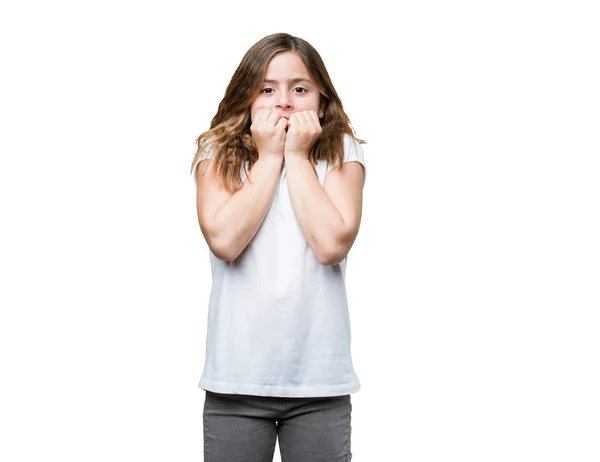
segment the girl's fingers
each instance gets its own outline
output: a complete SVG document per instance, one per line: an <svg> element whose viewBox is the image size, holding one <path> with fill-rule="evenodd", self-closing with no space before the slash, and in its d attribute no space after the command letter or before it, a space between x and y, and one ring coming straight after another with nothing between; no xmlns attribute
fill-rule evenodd
<svg viewBox="0 0 600 462"><path fill-rule="evenodd" d="M315 111L304 111L297 113L299 118L299 123L307 129L310 127L320 128L320 123L317 115Z"/></svg>
<svg viewBox="0 0 600 462"><path fill-rule="evenodd" d="M312 122L310 115L310 111L304 111L300 114L302 114L304 121L307 126L309 126L313 123Z"/></svg>
<svg viewBox="0 0 600 462"><path fill-rule="evenodd" d="M256 126L260 126L258 125L261 124L265 116L266 110L260 109L259 109L256 114L254 123L255 123Z"/></svg>
<svg viewBox="0 0 600 462"><path fill-rule="evenodd" d="M320 122L317 113L314 111L308 111L309 119L310 117L311 121L315 126L320 127Z"/></svg>
<svg viewBox="0 0 600 462"><path fill-rule="evenodd" d="M281 117L277 123L276 126L276 130L279 131L284 131L288 124L288 120L284 117Z"/></svg>
<svg viewBox="0 0 600 462"><path fill-rule="evenodd" d="M293 127L295 132L307 132L315 129L320 132L321 126L316 111L305 111L293 113L288 120L281 116L278 111L270 111L266 123L278 126L282 119L286 120L285 126L289 128ZM280 116L279 120L275 119Z"/></svg>
<svg viewBox="0 0 600 462"><path fill-rule="evenodd" d="M295 126L296 130L301 130L306 124L306 119L303 114L302 112L296 112L290 117L290 121L294 120L293 121L293 125Z"/></svg>
<svg viewBox="0 0 600 462"><path fill-rule="evenodd" d="M275 115L275 111L271 110L266 110L265 112L267 113L264 120L265 124L269 125L270 124L275 125L276 121L274 119Z"/></svg>
<svg viewBox="0 0 600 462"><path fill-rule="evenodd" d="M269 125L273 125L273 126L277 125L277 124L282 117L280 112L276 110L271 110L267 119L266 118L266 123Z"/></svg>

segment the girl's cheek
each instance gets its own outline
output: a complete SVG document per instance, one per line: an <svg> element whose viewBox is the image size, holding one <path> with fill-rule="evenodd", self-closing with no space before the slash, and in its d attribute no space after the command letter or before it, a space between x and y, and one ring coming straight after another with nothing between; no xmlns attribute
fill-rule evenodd
<svg viewBox="0 0 600 462"><path fill-rule="evenodd" d="M252 117L260 110L268 109L272 109L266 104L258 104L260 105L253 106L251 112Z"/></svg>

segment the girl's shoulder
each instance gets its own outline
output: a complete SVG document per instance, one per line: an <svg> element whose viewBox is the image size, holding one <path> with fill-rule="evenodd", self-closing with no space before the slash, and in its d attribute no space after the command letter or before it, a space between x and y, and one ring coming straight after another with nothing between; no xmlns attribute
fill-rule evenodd
<svg viewBox="0 0 600 462"><path fill-rule="evenodd" d="M348 134L344 134L344 162L354 161L358 161L364 164L364 154L363 145L359 143L356 138Z"/></svg>
<svg viewBox="0 0 600 462"><path fill-rule="evenodd" d="M356 138L348 134L344 134L344 152L343 163L350 162L359 162L363 167L364 174L364 178L363 185L366 181L366 168L365 155L362 144L358 142ZM328 161L324 161L326 166L326 174L331 170L332 166Z"/></svg>

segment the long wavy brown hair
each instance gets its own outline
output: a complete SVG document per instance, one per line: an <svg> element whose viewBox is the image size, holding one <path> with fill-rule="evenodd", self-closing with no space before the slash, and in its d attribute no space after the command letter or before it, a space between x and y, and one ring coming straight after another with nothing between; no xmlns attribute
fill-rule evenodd
<svg viewBox="0 0 600 462"><path fill-rule="evenodd" d="M203 152L209 152L216 162L215 171L222 184L230 192L236 191L241 185L241 166L252 168L259 156L250 131L250 109L253 101L259 95L266 73L269 62L277 54L288 51L295 51L304 63L312 79L320 91L321 101L324 106L324 115L320 120L322 131L320 136L313 146L308 157L314 167L318 160L326 160L335 167L341 167L344 155L344 135L348 134L361 144L366 142L357 138L320 55L307 41L286 33L277 33L265 37L253 45L246 53L231 79L208 131L201 134L196 140L197 150L192 162L191 173Z"/></svg>

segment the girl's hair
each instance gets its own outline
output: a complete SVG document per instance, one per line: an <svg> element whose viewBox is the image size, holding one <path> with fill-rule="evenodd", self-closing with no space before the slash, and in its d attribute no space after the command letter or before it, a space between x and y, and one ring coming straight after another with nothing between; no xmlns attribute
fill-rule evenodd
<svg viewBox="0 0 600 462"><path fill-rule="evenodd" d="M210 153L216 162L216 175L228 191L234 191L240 187L242 183L240 175L241 167L246 168L246 160L250 169L259 157L250 130L250 109L253 101L259 95L269 63L274 56L282 52L293 51L299 55L320 92L321 103L324 108L324 115L320 120L322 131L320 136L313 146L308 158L314 166L317 160L327 160L332 166L341 167L344 154L344 134L348 134L362 144L366 143L356 138L348 117L345 113L340 99L332 83L325 66L318 52L307 41L286 33L277 33L265 37L252 46L246 53L232 77L208 131L201 134L196 140L197 150L192 163L192 173L200 155L204 152Z"/></svg>

